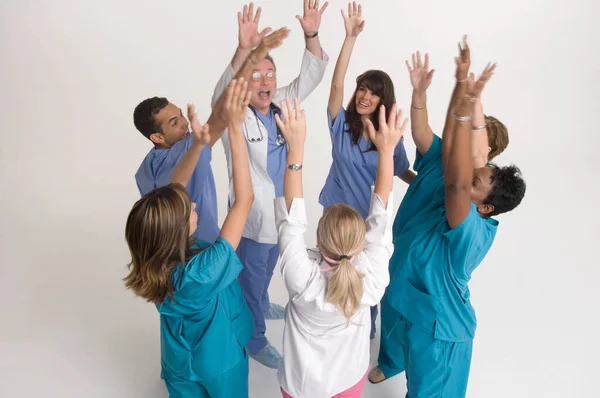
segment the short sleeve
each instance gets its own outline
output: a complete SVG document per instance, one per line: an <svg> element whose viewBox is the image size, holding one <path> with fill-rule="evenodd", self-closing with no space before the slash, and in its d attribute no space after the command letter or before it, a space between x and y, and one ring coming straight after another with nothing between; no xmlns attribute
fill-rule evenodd
<svg viewBox="0 0 600 398"><path fill-rule="evenodd" d="M202 285L203 299L213 296L229 286L237 277L242 269L242 265L235 251L230 243L220 236L215 243L191 258L186 265L182 283L191 282Z"/></svg>
<svg viewBox="0 0 600 398"><path fill-rule="evenodd" d="M418 174L428 168L432 167L432 165L436 165L441 158L442 154L442 141L440 137L434 134L433 140L431 145L428 151L422 156L417 149L416 154L416 158L414 166L414 169Z"/></svg>
<svg viewBox="0 0 600 398"><path fill-rule="evenodd" d="M210 164L212 160L212 149L209 145L205 145L200 154L196 164L193 176L190 182L193 180L198 181L204 181L211 169ZM162 185L166 185L170 180L176 166L182 159L185 154L190 148L193 142L193 133L185 139L178 142L170 148L169 156L172 160L170 163L172 168L168 174L169 181L165 181ZM191 187L188 182L188 191Z"/></svg>
<svg viewBox="0 0 600 398"><path fill-rule="evenodd" d="M332 138L340 134L345 132L346 128L346 113L344 108L342 107L333 121L330 113L328 109L327 113L328 119L328 124L330 132Z"/></svg>
<svg viewBox="0 0 600 398"><path fill-rule="evenodd" d="M399 176L403 174L408 169L410 165L407 157L403 142L403 140L400 140L395 149L394 158L394 175Z"/></svg>
<svg viewBox="0 0 600 398"><path fill-rule="evenodd" d="M457 277L468 280L472 271L479 265L489 250L493 242L497 230L498 222L493 219L483 219L478 212L475 204L471 203L471 207L467 216L462 223L443 234L448 241L451 265Z"/></svg>

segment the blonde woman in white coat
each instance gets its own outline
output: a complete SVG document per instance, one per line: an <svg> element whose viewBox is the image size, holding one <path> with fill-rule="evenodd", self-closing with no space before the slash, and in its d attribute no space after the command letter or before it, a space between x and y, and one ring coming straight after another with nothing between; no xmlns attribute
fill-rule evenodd
<svg viewBox="0 0 600 398"><path fill-rule="evenodd" d="M302 171L306 128L304 112L296 99L294 107L289 99L282 106L282 118L277 117L277 123L288 144L288 165L284 179L284 197L275 198L275 216L279 239L281 272L290 297L286 310L283 343L283 360L277 372L283 397L359 397L365 381L369 363L370 306L379 302L389 281L388 262L393 252L392 235L391 231L393 218L392 188L394 171L394 150L406 127L406 123L394 105L386 122L384 106L380 108L379 130L375 131L372 122L368 124L369 135L379 152L378 169L368 217L365 221L358 212L345 204L337 204L327 208L320 220L317 231L317 251L308 251L304 239L307 223L302 183Z"/></svg>

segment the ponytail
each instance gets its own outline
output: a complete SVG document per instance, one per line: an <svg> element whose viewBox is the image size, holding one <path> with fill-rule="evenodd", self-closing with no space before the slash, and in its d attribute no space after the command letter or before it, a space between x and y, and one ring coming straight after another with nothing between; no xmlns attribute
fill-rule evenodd
<svg viewBox="0 0 600 398"><path fill-rule="evenodd" d="M349 258L344 257L336 268L328 283L327 301L335 305L342 313L346 318L348 322L357 311L360 305L363 294L363 286L362 279L365 276L357 270Z"/></svg>
<svg viewBox="0 0 600 398"><path fill-rule="evenodd" d="M317 232L317 241L323 257L330 265L337 264L328 282L327 301L335 305L338 310L343 314L349 323L351 318L355 315L360 306L363 294L363 281L364 275L358 271L353 263L353 257L364 249L366 228L365 222L357 211L349 206L339 203L328 207L319 221Z"/></svg>

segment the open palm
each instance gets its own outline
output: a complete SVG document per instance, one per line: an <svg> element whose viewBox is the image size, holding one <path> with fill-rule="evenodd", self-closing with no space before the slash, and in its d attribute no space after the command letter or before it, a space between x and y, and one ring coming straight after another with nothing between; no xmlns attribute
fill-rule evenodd
<svg viewBox="0 0 600 398"><path fill-rule="evenodd" d="M343 10L341 11L344 21L346 33L347 36L354 37L358 36L362 31L364 27L365 22L362 18L362 9L361 5L357 5L356 2L348 3L348 16L345 15Z"/></svg>
<svg viewBox="0 0 600 398"><path fill-rule="evenodd" d="M407 60L406 63L410 76L410 80L414 90L417 91L426 91L431 83L433 74L435 70L429 71L429 62L428 55L426 52L424 63L422 61L421 57L420 52L417 52L415 56L414 52L412 55L412 68Z"/></svg>
<svg viewBox="0 0 600 398"><path fill-rule="evenodd" d="M496 66L495 62L494 64L488 63L486 67L480 76L476 81L473 73L470 74L467 89L466 95L471 98L480 98L482 92L486 84L490 80L494 73Z"/></svg>
<svg viewBox="0 0 600 398"><path fill-rule="evenodd" d="M260 20L261 8L259 7L254 16L254 6L251 2L249 6L244 6L242 14L238 12L238 22L239 30L238 39L240 48L250 50L257 46L265 36L265 35L271 31L271 28L265 28L262 32L258 33L258 25Z"/></svg>
<svg viewBox="0 0 600 398"><path fill-rule="evenodd" d="M329 4L326 1L319 11L319 0L304 0L304 13L302 17L298 15L295 17L298 19L305 34L311 36L318 32L320 25L323 13Z"/></svg>
<svg viewBox="0 0 600 398"><path fill-rule="evenodd" d="M188 118L194 135L194 139L198 142L202 144L208 144L211 138L208 124L202 125L201 124L195 111L195 106L192 104L188 104Z"/></svg>

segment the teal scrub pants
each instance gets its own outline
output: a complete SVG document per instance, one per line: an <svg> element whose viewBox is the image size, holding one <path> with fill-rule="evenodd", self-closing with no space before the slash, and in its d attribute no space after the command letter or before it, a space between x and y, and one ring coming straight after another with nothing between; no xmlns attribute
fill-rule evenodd
<svg viewBox="0 0 600 398"><path fill-rule="evenodd" d="M176 376L172 376L165 372L165 381L170 398L239 398L248 398L248 357L246 356L237 365L213 378L203 382L187 380Z"/></svg>
<svg viewBox="0 0 600 398"><path fill-rule="evenodd" d="M392 377L406 369L407 387L407 398L438 398L447 397L456 398L465 397L467 387L472 351L472 340L465 342L452 342L433 338L432 334L414 325L391 306L384 295L381 304L381 344L378 361L381 369L386 378Z"/></svg>

